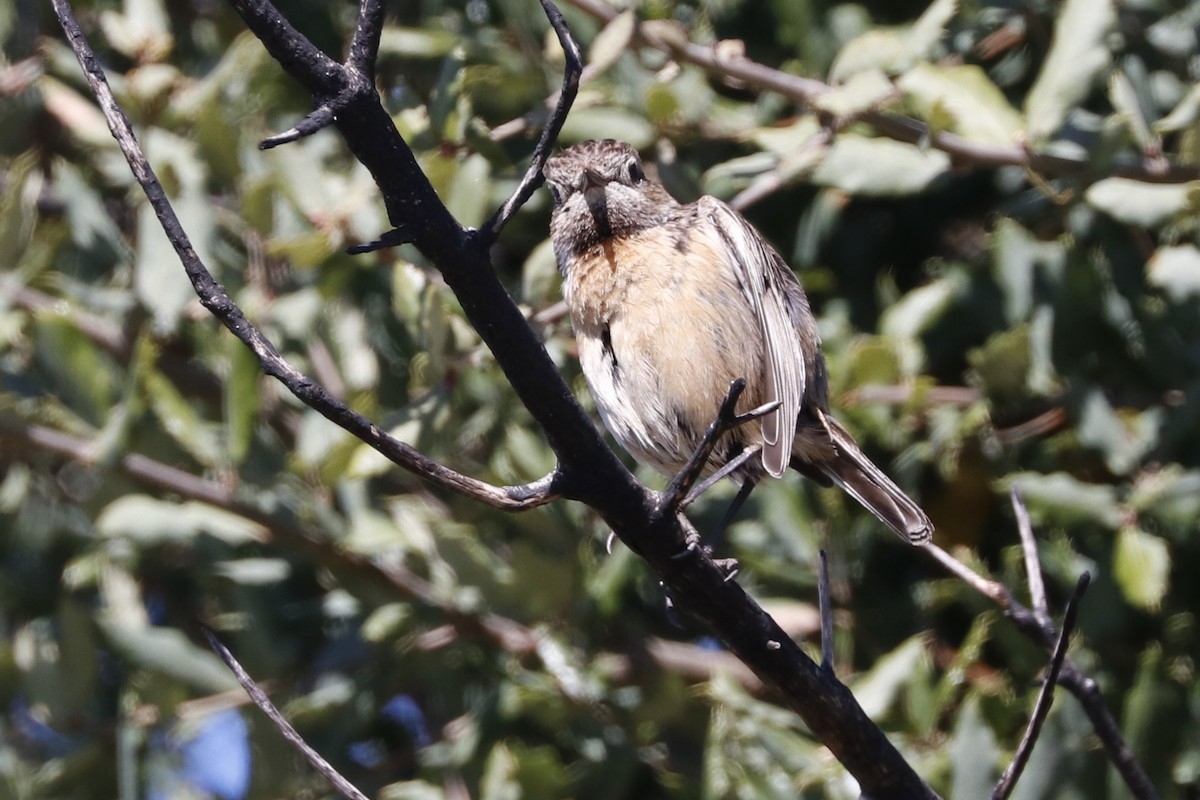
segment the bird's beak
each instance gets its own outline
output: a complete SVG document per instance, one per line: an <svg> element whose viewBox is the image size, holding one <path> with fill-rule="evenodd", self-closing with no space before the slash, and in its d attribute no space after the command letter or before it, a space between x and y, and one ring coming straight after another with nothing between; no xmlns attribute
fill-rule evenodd
<svg viewBox="0 0 1200 800"><path fill-rule="evenodd" d="M580 190L585 192L589 189L603 186L605 182L604 177L598 172L590 168L585 168L582 172Z"/></svg>

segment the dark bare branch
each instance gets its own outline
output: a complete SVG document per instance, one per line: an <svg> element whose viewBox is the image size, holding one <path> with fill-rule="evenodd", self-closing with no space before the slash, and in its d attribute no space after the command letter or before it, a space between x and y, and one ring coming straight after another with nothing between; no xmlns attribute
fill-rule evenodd
<svg viewBox="0 0 1200 800"><path fill-rule="evenodd" d="M362 74L365 80L374 83L376 65L382 33L384 17L384 0L361 0L358 17L345 66L349 69Z"/></svg>
<svg viewBox="0 0 1200 800"><path fill-rule="evenodd" d="M337 116L334 107L329 104L322 104L299 121L295 126L281 133L268 137L260 142L259 146L260 150L267 150L296 141L304 137L311 135L332 124Z"/></svg>
<svg viewBox="0 0 1200 800"><path fill-rule="evenodd" d="M818 574L818 591L822 653L821 667L832 675L834 671L834 632L831 588L830 583L827 552L823 549L819 550Z"/></svg>
<svg viewBox="0 0 1200 800"><path fill-rule="evenodd" d="M1095 681L1084 674L1068 659L1063 664L1058 682L1076 697L1101 741L1108 757L1116 767L1136 800L1158 800L1159 795L1142 766L1127 744L1119 727L1108 708ZM1046 624L1032 611L1019 602L1005 585L982 576L934 544L925 544L923 548L949 571L998 605L1019 630L1044 649L1052 652L1058 637L1052 623Z"/></svg>
<svg viewBox="0 0 1200 800"><path fill-rule="evenodd" d="M542 183L542 169L552 150L576 96L583 68L581 51L577 42L571 34L558 8L549 0L540 0L544 11L557 36L565 56L563 81L554 110L551 114L535 148L530 165L517 188L504 204L480 231L485 244L494 242L508 221Z"/></svg>
<svg viewBox="0 0 1200 800"><path fill-rule="evenodd" d="M350 800L367 800L366 796L341 774L307 743L274 705L266 694L248 674L237 660L211 630L205 627L204 634L211 648L234 674L254 703L271 721L291 746L302 754L309 762L330 784L335 790Z"/></svg>
<svg viewBox="0 0 1200 800"><path fill-rule="evenodd" d="M992 794L993 800L1005 800L1009 797L1026 765L1053 703L1053 696L1064 662L1068 643L1075 626L1079 603L1090 582L1090 574L1085 571L1078 580L1074 592L1066 607L1062 626L1029 723L1012 761L1001 777Z"/></svg>
<svg viewBox="0 0 1200 800"><path fill-rule="evenodd" d="M332 396L319 384L293 367L259 329L252 324L199 258L134 135L128 118L115 100L102 70L86 41L65 0L55 0L54 6L101 107L111 130L177 254L202 304L255 354L263 372L279 380L300 400L372 447L398 465L441 487L470 497L493 507L509 510L522 510L544 504L558 497L558 471L531 484L512 487L497 487L451 470L391 436Z"/></svg>
<svg viewBox="0 0 1200 800"><path fill-rule="evenodd" d="M741 414L736 414L736 405L744 390L746 383L742 377L731 382L726 396L715 418L706 431L700 443L683 468L677 473L661 496L658 505L659 513L672 513L695 500L701 493L732 472L757 453L757 449L749 448L731 460L693 491L693 487L707 464L719 439L732 429L767 415L779 407L779 403L775 401Z"/></svg>

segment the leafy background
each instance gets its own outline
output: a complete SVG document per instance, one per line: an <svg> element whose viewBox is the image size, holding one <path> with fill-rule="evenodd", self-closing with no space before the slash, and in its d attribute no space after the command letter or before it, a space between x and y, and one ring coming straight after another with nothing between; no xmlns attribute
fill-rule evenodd
<svg viewBox="0 0 1200 800"><path fill-rule="evenodd" d="M805 728L735 669L714 671L720 646L666 612L663 594L628 551L605 552L605 526L573 503L509 516L427 488L280 391L199 304L115 147L46 4L0 4L0 253L0 432L37 426L75 436L78 459L0 433L0 797L314 797L330 792L251 710L199 637L198 620L209 620L316 747L368 793L387 798L856 797L851 780ZM641 147L678 198L734 197L798 270L820 318L837 414L934 516L939 543L1024 592L1009 491L1018 486L1032 512L1055 609L1083 568L1095 576L1071 655L1099 681L1129 741L1165 797L1196 797L1200 780L1200 692L1196 685L1200 494L1197 185L1118 178L1120 163L1194 164L1200 154L1199 5L1165 2L867 3L648 0L635 15L703 43L740 39L751 59L839 85L814 111L632 45L630 15L605 26L568 2L563 9L594 65L562 139L617 136ZM263 153L256 142L307 112L308 103L223 3L132 0L76 6L139 136L206 263L291 360L391 431L454 468L499 484L530 481L554 465L550 451L432 267L408 247L355 258L342 251L388 228L374 185L331 132ZM790 478L759 489L724 545L743 565L739 578L798 637L813 642L817 550L832 553L839 673L925 778L949 798L983 797L1018 742L1046 658L983 600L837 494ZM463 224L480 224L514 186L533 146L524 115L537 116L560 81L561 53L531 0L426 0L391 7L379 65L383 100L442 197ZM586 404L547 237L548 198L540 192L507 228L493 260ZM1017 797L1124 797L1126 793L1074 701L1060 696ZM826 142L819 125L880 104L982 145L1034 147L1081 163L1069 176L991 167L887 139L849 120ZM151 488L120 467L127 453L192 474L258 507L288 509L328 548L296 548L290 538L188 494ZM280 8L327 52L339 55L355 20L353 5L294 0ZM428 583L416 596L365 576L344 554L410 570ZM520 646L479 632L483 614L502 615L535 634ZM731 491L723 486L696 513L711 526Z"/></svg>

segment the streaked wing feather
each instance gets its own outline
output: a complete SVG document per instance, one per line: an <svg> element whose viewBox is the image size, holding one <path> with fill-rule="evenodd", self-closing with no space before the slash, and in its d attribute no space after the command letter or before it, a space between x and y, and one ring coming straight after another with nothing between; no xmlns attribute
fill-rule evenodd
<svg viewBox="0 0 1200 800"><path fill-rule="evenodd" d="M778 270L789 268L746 220L724 203L711 197L704 197L700 201L719 231L732 255L730 264L761 325L767 352L767 363L764 376L765 402L780 402L779 409L761 420L764 445L761 460L766 471L775 478L781 476L790 463L793 442L807 378L800 336L788 313L782 289L778 284Z"/></svg>

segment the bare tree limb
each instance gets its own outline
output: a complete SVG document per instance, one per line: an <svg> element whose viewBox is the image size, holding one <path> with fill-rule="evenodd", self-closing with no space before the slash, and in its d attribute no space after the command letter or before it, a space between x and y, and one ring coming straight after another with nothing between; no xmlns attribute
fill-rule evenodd
<svg viewBox="0 0 1200 800"><path fill-rule="evenodd" d="M1078 605L1090 582L1090 574L1085 571L1078 580L1073 594L1066 607L1062 624L1052 657L1027 728L1011 762L1001 777L992 793L992 800L1005 800L1009 797L1026 765L1052 705L1054 690L1063 666L1069 639L1075 627Z"/></svg>
<svg viewBox="0 0 1200 800"><path fill-rule="evenodd" d="M1062 667L1058 682L1076 697L1101 741L1108 757L1116 767L1136 800L1158 800L1159 794L1125 740L1118 724L1108 709L1098 685L1067 658ZM952 573L999 606L1018 629L1041 647L1052 652L1056 645L1058 636L1051 621L1044 624L1038 615L1020 603L1005 585L982 576L938 546L928 543L921 547Z"/></svg>
<svg viewBox="0 0 1200 800"><path fill-rule="evenodd" d="M558 471L532 483L518 486L497 487L451 470L381 430L373 423L333 397L319 384L293 367L262 332L252 324L199 258L134 135L128 118L116 102L101 67L88 46L66 0L54 0L54 6L115 137L136 178L143 189L180 259L201 303L254 353L263 372L279 380L300 400L378 451L393 462L441 487L472 498L493 507L508 510L522 510L542 505L558 497Z"/></svg>
<svg viewBox="0 0 1200 800"><path fill-rule="evenodd" d="M493 243L509 220L543 182L542 170L550 154L577 94L583 68L581 51L578 44L569 31L559 9L547 0L540 0L542 6L563 50L566 61L562 85L554 108L535 148L529 167L515 191L480 231L483 241L488 244Z"/></svg>
<svg viewBox="0 0 1200 800"><path fill-rule="evenodd" d="M204 634L211 648L234 674L246 692L258 708L268 717L291 746L302 754L309 762L330 784L335 790L350 800L367 800L366 796L341 774L307 743L274 705L266 694L254 681L230 652L211 630L205 627Z"/></svg>

